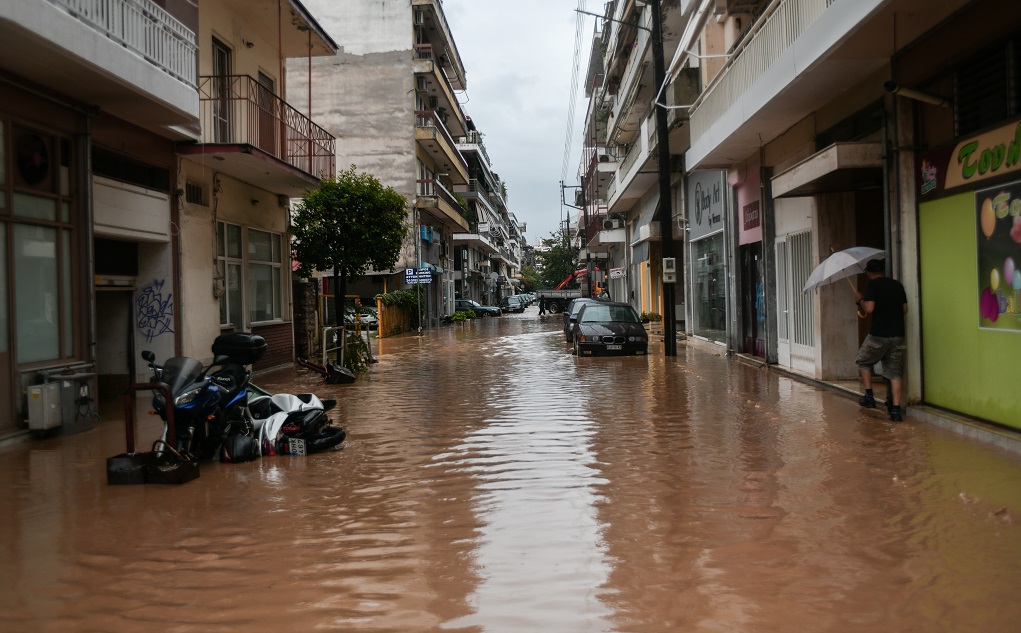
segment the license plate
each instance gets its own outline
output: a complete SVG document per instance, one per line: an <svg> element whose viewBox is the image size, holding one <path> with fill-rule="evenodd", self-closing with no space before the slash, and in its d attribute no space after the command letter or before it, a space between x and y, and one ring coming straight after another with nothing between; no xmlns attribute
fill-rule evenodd
<svg viewBox="0 0 1021 633"><path fill-rule="evenodd" d="M303 439L295 438L288 438L287 443L288 443L287 452L292 455L302 456L306 456L306 444Z"/></svg>
<svg viewBox="0 0 1021 633"><path fill-rule="evenodd" d="M610 344L605 347L609 351L619 351L623 349L623 346L618 344Z"/></svg>

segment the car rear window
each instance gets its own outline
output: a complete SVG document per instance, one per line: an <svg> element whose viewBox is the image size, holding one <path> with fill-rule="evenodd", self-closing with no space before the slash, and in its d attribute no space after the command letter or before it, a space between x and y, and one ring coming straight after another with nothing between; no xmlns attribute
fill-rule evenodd
<svg viewBox="0 0 1021 633"><path fill-rule="evenodd" d="M633 308L625 306L587 305L580 317L581 322L640 322Z"/></svg>

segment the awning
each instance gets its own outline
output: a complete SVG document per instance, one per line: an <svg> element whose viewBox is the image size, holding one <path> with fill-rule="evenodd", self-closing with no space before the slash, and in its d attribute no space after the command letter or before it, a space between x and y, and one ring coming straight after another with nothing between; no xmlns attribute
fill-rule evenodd
<svg viewBox="0 0 1021 633"><path fill-rule="evenodd" d="M880 143L858 143L850 142L831 145L776 176L771 180L773 197L803 197L826 193L854 191L858 189L877 188L882 185L882 147Z"/></svg>
<svg viewBox="0 0 1021 633"><path fill-rule="evenodd" d="M633 237L634 238L630 245L633 247L643 242L651 240L659 241L661 236L660 224L657 218L659 214L660 206L658 201L654 204L650 204L642 211L635 226Z"/></svg>

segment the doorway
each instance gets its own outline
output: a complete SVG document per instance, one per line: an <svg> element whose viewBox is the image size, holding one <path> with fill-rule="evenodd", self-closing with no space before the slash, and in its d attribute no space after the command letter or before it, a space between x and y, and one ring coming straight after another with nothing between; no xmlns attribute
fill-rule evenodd
<svg viewBox="0 0 1021 633"><path fill-rule="evenodd" d="M765 317L762 242L740 246L741 278L742 348L743 353L765 358Z"/></svg>
<svg viewBox="0 0 1021 633"><path fill-rule="evenodd" d="M802 290L812 268L812 234L810 230L777 237L776 242L778 363L793 370L810 373L815 371L813 295Z"/></svg>

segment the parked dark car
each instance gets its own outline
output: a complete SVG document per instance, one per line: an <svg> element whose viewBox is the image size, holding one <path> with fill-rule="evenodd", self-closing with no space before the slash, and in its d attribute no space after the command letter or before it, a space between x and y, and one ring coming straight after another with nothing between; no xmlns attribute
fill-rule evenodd
<svg viewBox="0 0 1021 633"><path fill-rule="evenodd" d="M569 344L573 342L573 324L582 306L588 303L598 302L598 300L593 298L576 298L570 301L562 314L563 322L563 328L566 340Z"/></svg>
<svg viewBox="0 0 1021 633"><path fill-rule="evenodd" d="M455 301L455 309L458 311L466 311L471 310L475 312L476 316L483 317L499 316L503 313L500 308L495 306L488 306L482 305L473 300L467 299L459 299Z"/></svg>
<svg viewBox="0 0 1021 633"><path fill-rule="evenodd" d="M629 304L612 302L584 303L572 325L573 332L574 352L577 356L600 354L632 354L645 355L648 351L648 335L636 311Z"/></svg>
<svg viewBox="0 0 1021 633"><path fill-rule="evenodd" d="M526 304L519 295L513 295L502 298L500 302L500 307L503 312L510 312L523 313L525 310Z"/></svg>

